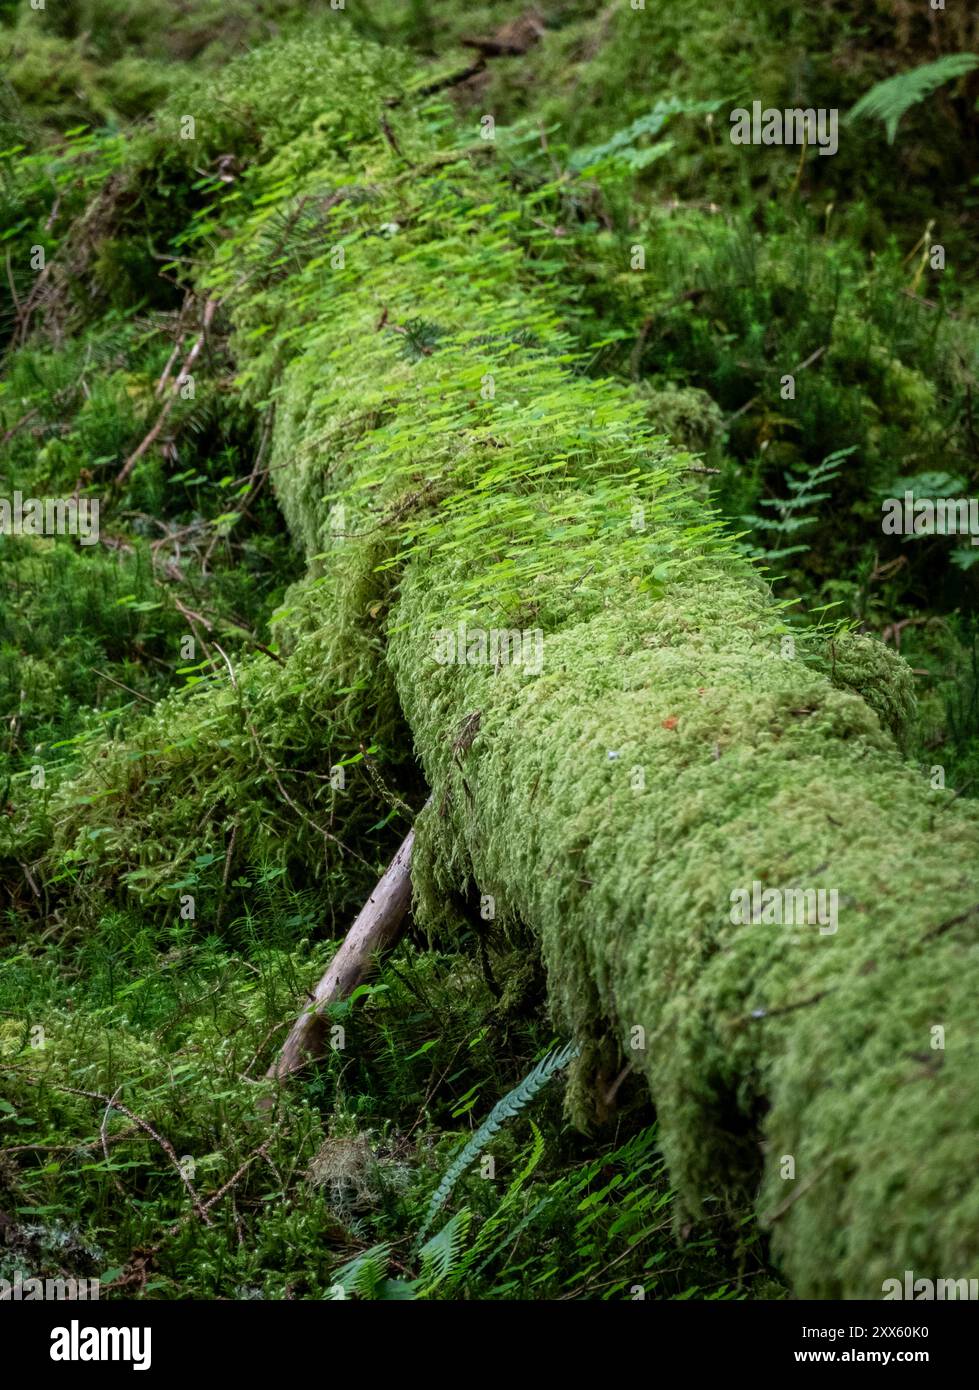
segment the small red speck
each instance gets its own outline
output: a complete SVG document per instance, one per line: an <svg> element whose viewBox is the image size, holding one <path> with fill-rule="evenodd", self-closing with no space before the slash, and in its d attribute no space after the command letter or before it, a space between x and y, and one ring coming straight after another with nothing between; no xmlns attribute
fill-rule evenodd
<svg viewBox="0 0 979 1390"><path fill-rule="evenodd" d="M662 727L672 730L676 728L678 721L678 716L671 716L662 721Z"/></svg>

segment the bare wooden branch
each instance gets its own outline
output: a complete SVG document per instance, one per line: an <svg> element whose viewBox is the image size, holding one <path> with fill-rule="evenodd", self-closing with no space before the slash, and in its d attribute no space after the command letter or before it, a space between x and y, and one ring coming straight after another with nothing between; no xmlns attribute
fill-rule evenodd
<svg viewBox="0 0 979 1390"><path fill-rule="evenodd" d="M393 947L401 937L411 898L410 866L414 834L413 828L405 838L390 864L352 926L315 991L311 1002L296 1021L278 1057L266 1073L269 1078L284 1080L323 1053L326 1033L326 1012L330 1004L348 997L369 974L379 958Z"/></svg>
<svg viewBox="0 0 979 1390"><path fill-rule="evenodd" d="M189 377L192 367L204 344L207 332L218 304L217 300L209 299L205 305L201 332L193 344L173 385L164 407L155 424L135 450L127 459L115 480L117 484L123 483L128 477L136 463L155 441L168 417L181 387Z"/></svg>

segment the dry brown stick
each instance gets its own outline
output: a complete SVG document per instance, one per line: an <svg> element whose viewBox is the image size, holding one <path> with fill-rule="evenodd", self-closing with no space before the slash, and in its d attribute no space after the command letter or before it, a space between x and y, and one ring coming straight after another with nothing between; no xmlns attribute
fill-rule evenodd
<svg viewBox="0 0 979 1390"><path fill-rule="evenodd" d="M237 1184L256 1158L261 1157L268 1159L267 1150L281 1129L281 1120L263 1142L222 1186L200 1206L199 1212L208 1223L213 1225L208 1215L211 1208ZM191 1217L191 1213L185 1213L165 1231L161 1239L152 1246L141 1251L137 1261L143 1270L162 1248L165 1241L179 1234ZM132 1281L132 1276L122 1276L110 1283L103 1285L103 1289L110 1288L120 1288ZM130 1263L134 1262L131 1256Z"/></svg>
<svg viewBox="0 0 979 1390"><path fill-rule="evenodd" d="M232 1176L211 1196L202 1204L202 1211L207 1212L233 1188L256 1159L268 1157L268 1149L281 1127L281 1122L275 1131L243 1162Z"/></svg>
<svg viewBox="0 0 979 1390"><path fill-rule="evenodd" d="M8 284L18 323L18 328L22 313L22 306L13 280L10 249L8 248L6 252L6 271Z"/></svg>
<svg viewBox="0 0 979 1390"><path fill-rule="evenodd" d="M97 668L91 667L91 671L106 680L151 705L156 703L145 695L139 692L108 674L103 672Z"/></svg>
<svg viewBox="0 0 979 1390"><path fill-rule="evenodd" d="M110 1172L111 1181L119 1194L125 1197L126 1193L122 1184L115 1173L111 1171L111 1161L109 1147L108 1123L111 1113L122 1087L120 1086L114 1093L106 1107L100 1129L100 1139L107 1168Z"/></svg>
<svg viewBox="0 0 979 1390"><path fill-rule="evenodd" d="M208 618L183 604L180 599L174 596L174 603L179 612L185 617L194 631L194 636L198 636L196 629L198 623L209 632L213 631L213 625ZM209 649L205 638L200 637L201 644L209 654Z"/></svg>
<svg viewBox="0 0 979 1390"><path fill-rule="evenodd" d="M123 1114L148 1135L161 1147L177 1172L191 1199L195 1211L206 1226L213 1224L192 1182L182 1166L170 1141L151 1126L148 1122L117 1099L119 1090L112 1097L102 1093L50 1081L45 1082L55 1090L92 1099ZM30 1084L43 1084L31 1078L23 1078Z"/></svg>
<svg viewBox="0 0 979 1390"><path fill-rule="evenodd" d="M31 316L36 305L40 298L40 292L46 281L55 262L49 261L37 276L33 286L18 314L18 328L9 346L21 345L26 342Z"/></svg>
<svg viewBox="0 0 979 1390"><path fill-rule="evenodd" d="M82 1142L59 1144L27 1144L15 1146L8 1146L0 1149L0 1155L10 1155L23 1152L87 1152L101 1145L101 1133L100 1139L87 1142ZM113 1134L105 1135L106 1144L110 1145L132 1137L138 1130L138 1126L131 1126L127 1129Z"/></svg>
<svg viewBox="0 0 979 1390"><path fill-rule="evenodd" d="M9 429L5 433L0 440L0 446L4 445L24 426L33 418L39 414L39 408L35 407L24 415Z"/></svg>
<svg viewBox="0 0 979 1390"><path fill-rule="evenodd" d="M162 394L169 380L171 371L186 339L186 332L183 327L185 318L193 303L193 292L188 291L177 315L174 327L175 337L172 351L163 371L156 384L154 391L154 395L159 398Z"/></svg>
<svg viewBox="0 0 979 1390"><path fill-rule="evenodd" d="M278 1057L266 1074L270 1078L282 1081L322 1054L326 1031L325 1013L330 1004L348 997L370 972L378 957L391 949L401 936L411 899L410 867L414 835L413 828L406 837L351 928L315 990L311 1003L296 1020Z"/></svg>
<svg viewBox="0 0 979 1390"><path fill-rule="evenodd" d="M176 394L176 385L167 400L155 424L139 445L127 459L116 478L116 482L120 484L126 480L135 465L155 440L159 434L172 409Z"/></svg>
<svg viewBox="0 0 979 1390"><path fill-rule="evenodd" d="M482 52L472 64L451 73L415 90L411 95L416 99L422 98L459 84L481 73L486 68L486 57ZM386 104L393 106L400 104L402 99L390 99Z"/></svg>
<svg viewBox="0 0 979 1390"><path fill-rule="evenodd" d="M171 371L185 340L185 335L180 334L175 342L170 356L155 386L154 395L159 398L169 381Z"/></svg>
<svg viewBox="0 0 979 1390"><path fill-rule="evenodd" d="M175 381L162 411L155 424L139 445L127 459L115 480L117 484L123 483L128 477L136 463L153 443L158 436L175 402L179 388L186 379L204 344L206 334L218 304L217 300L209 299L205 306L201 332L192 346Z"/></svg>
<svg viewBox="0 0 979 1390"><path fill-rule="evenodd" d="M275 1033L290 1024L290 1018L284 1018L275 1022L271 1027L267 1029L251 1058L249 1062L240 1075L239 1080L252 1080L251 1071L261 1055L266 1045Z"/></svg>
<svg viewBox="0 0 979 1390"><path fill-rule="evenodd" d="M827 348L823 345L810 354L806 359L795 366L792 370L792 376L812 365L824 354ZM760 398L759 394L755 395L741 407L727 417L724 422L726 427L756 404Z"/></svg>

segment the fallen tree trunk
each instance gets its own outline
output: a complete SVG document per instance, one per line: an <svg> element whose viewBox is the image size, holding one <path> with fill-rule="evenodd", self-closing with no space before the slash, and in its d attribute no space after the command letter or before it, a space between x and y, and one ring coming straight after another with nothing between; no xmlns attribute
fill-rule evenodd
<svg viewBox="0 0 979 1390"><path fill-rule="evenodd" d="M757 1207L799 1295L880 1297L882 1282L909 1267L929 1277L967 1274L979 1256L979 1184L972 1159L979 1111L976 1029L979 817L903 762L900 749L914 711L909 670L880 644L842 632L828 644L785 643L786 625L759 575L730 548L686 474L691 460L659 440L623 386L573 375L545 269L534 269L541 235L504 180L461 159L407 185L379 142L363 153L372 200L337 211L330 235L348 246L342 274L324 276L321 258L278 287L281 345L293 340L279 388L272 471L288 523L321 569L316 603L332 593L351 642L376 642L377 614L385 615L387 664L434 796L416 826L415 912L436 926L446 898L475 884L502 920L520 919L541 938L556 1019L584 1045L575 1096L585 1109L588 1057L615 1044L647 1077L673 1179L689 1213L726 1192L760 1192ZM229 279L260 263L265 210L229 250ZM431 146L408 120L398 146L421 169ZM243 355L265 301L234 306ZM267 391L281 360L273 354L253 360L258 390ZM328 165L309 176L310 187L329 183Z"/></svg>

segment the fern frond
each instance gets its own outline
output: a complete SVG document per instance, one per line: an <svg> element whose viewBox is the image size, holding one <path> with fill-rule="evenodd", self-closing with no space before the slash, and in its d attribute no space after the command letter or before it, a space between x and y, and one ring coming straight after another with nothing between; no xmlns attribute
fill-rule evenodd
<svg viewBox="0 0 979 1390"><path fill-rule="evenodd" d="M766 531L784 539L813 524L819 519L818 514L810 510L814 505L829 499L833 493L822 490L837 478L844 460L855 451L857 446L850 446L830 453L801 479L788 479L787 484L789 496L785 498L761 499L760 505L774 509L778 513L776 518L765 518L752 514L743 514L740 519L757 531ZM784 559L793 554L806 552L809 547L805 544L769 550L758 550L752 553L767 560Z"/></svg>
<svg viewBox="0 0 979 1390"><path fill-rule="evenodd" d="M472 1216L468 1208L464 1208L447 1222L438 1234L430 1239L420 1250L422 1272L418 1281L426 1294L454 1272L460 1261L461 1249L471 1223Z"/></svg>
<svg viewBox="0 0 979 1390"><path fill-rule="evenodd" d="M570 1044L546 1056L519 1084L498 1102L484 1122L468 1141L446 1171L430 1202L418 1239L423 1240L435 1215L448 1198L462 1173L480 1154L488 1141L494 1136L505 1122L520 1113L544 1087L556 1072L562 1069L578 1051L577 1044Z"/></svg>
<svg viewBox="0 0 979 1390"><path fill-rule="evenodd" d="M527 1222L520 1222L514 1230L506 1231L506 1223L521 1192L543 1157L545 1145L543 1133L534 1121L530 1119L533 1140L527 1160L506 1191L496 1209L483 1224L463 1260L460 1273L468 1271L474 1262L493 1242L493 1238L500 1229L504 1228L503 1240L511 1244ZM550 1199L546 1197L542 1203L538 1203L534 1210L535 1216Z"/></svg>
<svg viewBox="0 0 979 1390"><path fill-rule="evenodd" d="M554 1205L560 1194L559 1190L546 1193L515 1226L505 1231L502 1239L485 1254L478 1264L472 1264L473 1260L485 1250L487 1242L478 1242L468 1254L464 1266L469 1277L473 1279L477 1278L500 1253L505 1245L512 1250L525 1229L529 1228L545 1210Z"/></svg>
<svg viewBox="0 0 979 1390"><path fill-rule="evenodd" d="M536 1168L543 1156L545 1145L543 1133L533 1120L529 1121L534 1138L530 1154L526 1163L509 1188L504 1198L504 1203L518 1192Z"/></svg>
<svg viewBox="0 0 979 1390"><path fill-rule="evenodd" d="M363 1299L375 1299L386 1280L391 1246L385 1242L364 1251L337 1271L333 1278L333 1299L345 1298L352 1293Z"/></svg>
<svg viewBox="0 0 979 1390"><path fill-rule="evenodd" d="M693 102L672 98L657 102L651 111L633 121L630 125L616 132L604 144L578 149L572 152L569 162L572 169L579 170L609 159L621 160L637 171L653 160L669 152L673 145L673 141L662 141L650 147L639 148L636 142L645 136L657 135L671 117L686 114L708 114L723 104L719 101Z"/></svg>
<svg viewBox="0 0 979 1390"><path fill-rule="evenodd" d="M871 116L884 122L889 144L893 143L900 120L910 107L920 102L941 86L972 71L979 63L979 56L969 53L963 53L946 56L876 84L859 100L849 113L849 120Z"/></svg>

